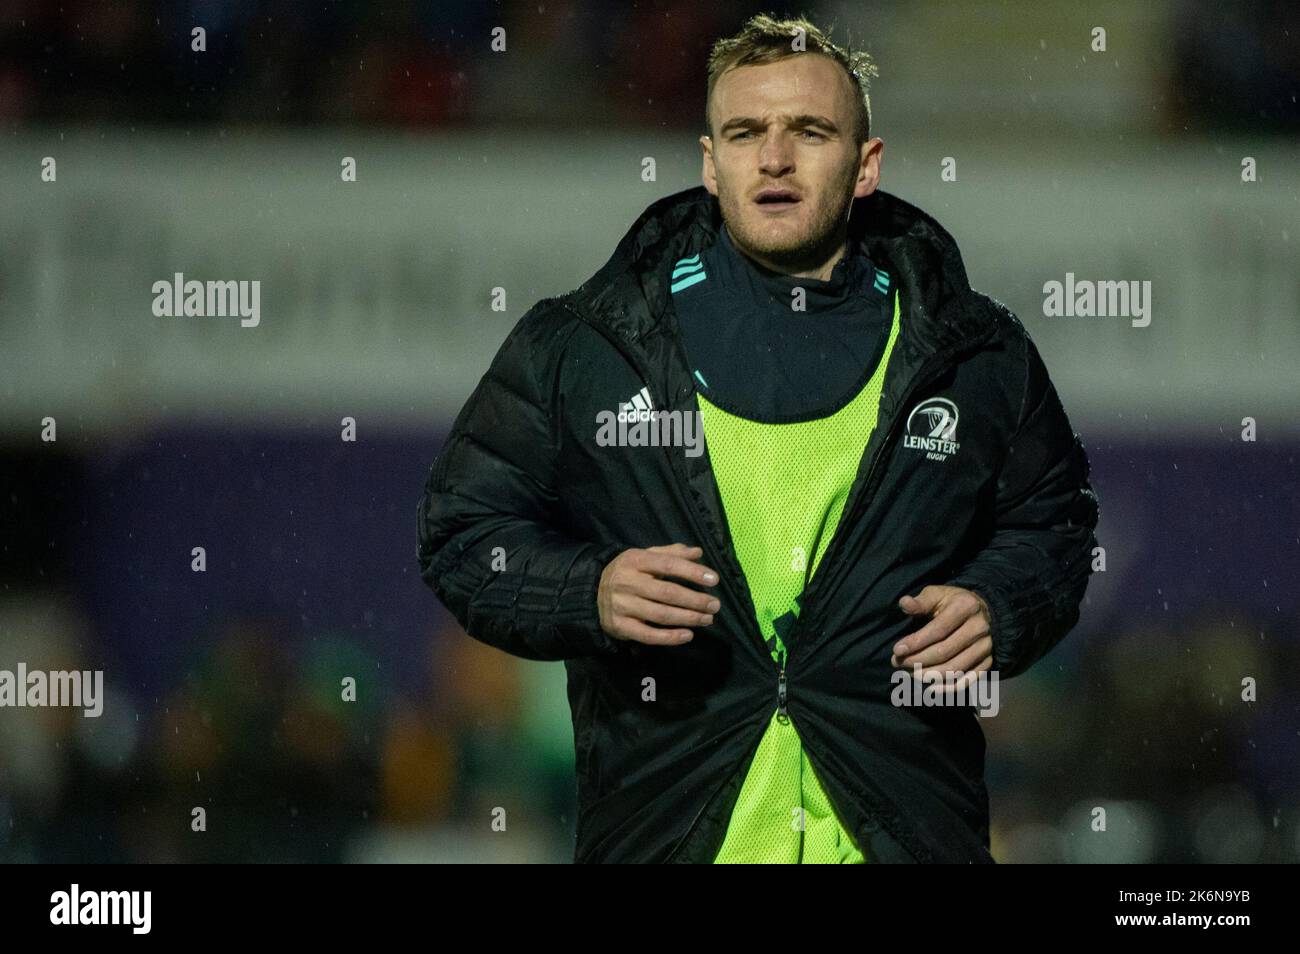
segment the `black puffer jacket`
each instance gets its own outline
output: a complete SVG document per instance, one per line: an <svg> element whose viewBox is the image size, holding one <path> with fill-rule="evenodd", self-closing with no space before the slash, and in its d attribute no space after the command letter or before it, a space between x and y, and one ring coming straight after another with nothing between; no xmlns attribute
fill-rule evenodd
<svg viewBox="0 0 1300 954"><path fill-rule="evenodd" d="M716 199L700 186L656 201L636 220L604 267L573 293L539 302L520 319L454 423L418 504L418 557L422 575L471 636L523 658L566 661L579 784L576 861L711 861L746 771L778 700L778 673L758 628L747 586L732 547L707 453L690 457L683 448L599 446L596 419L646 388L655 409L694 411L694 388L668 299L672 265L716 240L721 217ZM926 621L903 613L897 600L934 582L962 586L981 594L991 610L995 665L1004 679L1024 671L1075 626L1089 575L1098 511L1085 456L1026 328L1005 306L971 289L953 238L927 214L880 190L853 203L850 237L893 277L902 297L901 329L884 381L879 418L833 540L803 597L787 660L786 708L838 816L862 846L896 845L892 860L989 862L988 801L983 779L985 739L973 708L897 707L890 702L892 646ZM611 639L599 626L595 595L603 568L619 551L673 542L704 547L703 562L720 572L716 621L682 646L654 647ZM958 424L937 454L905 437L930 435L917 405L942 397Z"/></svg>

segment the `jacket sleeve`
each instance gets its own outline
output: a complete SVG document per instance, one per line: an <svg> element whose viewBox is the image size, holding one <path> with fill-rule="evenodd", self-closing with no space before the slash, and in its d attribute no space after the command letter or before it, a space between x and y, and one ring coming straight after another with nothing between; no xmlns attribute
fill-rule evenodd
<svg viewBox="0 0 1300 954"><path fill-rule="evenodd" d="M599 544L570 538L554 526L557 511L555 430L551 423L557 409L548 405L553 389L540 386L536 365L556 338L527 330L540 325L545 301L534 306L515 326L455 421L446 442L432 466L419 502L417 556L421 575L470 636L512 654L533 660L551 660L621 652L622 643L609 637L600 626L596 600L600 576L607 562L624 548L614 543Z"/></svg>
<svg viewBox="0 0 1300 954"><path fill-rule="evenodd" d="M1076 625L1091 569L1099 505L1089 481L1089 464L1081 439L1074 433L1037 348L1022 327L1026 372L1020 415L998 478L993 533L985 547L948 583L970 589L985 600L990 611L994 667L1004 679L1018 675L1053 648Z"/></svg>

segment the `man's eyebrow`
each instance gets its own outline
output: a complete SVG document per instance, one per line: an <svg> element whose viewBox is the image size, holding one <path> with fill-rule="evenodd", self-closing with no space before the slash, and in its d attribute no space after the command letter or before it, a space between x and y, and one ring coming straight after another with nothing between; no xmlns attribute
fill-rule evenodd
<svg viewBox="0 0 1300 954"><path fill-rule="evenodd" d="M802 114L787 118L787 125L794 127L819 126L834 132L839 131L835 123L825 116L813 114ZM761 128L765 125L762 120L754 117L742 117L731 118L720 127L720 134L725 133L732 128Z"/></svg>

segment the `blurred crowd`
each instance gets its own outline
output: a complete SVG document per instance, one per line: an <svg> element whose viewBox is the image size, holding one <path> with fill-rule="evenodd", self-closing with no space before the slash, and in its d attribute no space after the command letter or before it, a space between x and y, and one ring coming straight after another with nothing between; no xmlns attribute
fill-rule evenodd
<svg viewBox="0 0 1300 954"><path fill-rule="evenodd" d="M162 698L146 698L107 667L103 716L87 719L76 709L13 709L0 713L0 862L571 861L575 803L572 747L561 667L521 661L471 640L453 622L430 634L423 693L386 686L378 660L336 633L287 638L283 619L222 616L209 632L185 640L186 677ZM1001 712L981 723L988 737L993 852L1002 862L1300 862L1300 744L1295 735L1300 648L1225 612L1099 635L1095 626L1076 635L1027 675L1002 684ZM66 594L33 591L0 600L0 660L38 659L51 668L97 668L94 627ZM1246 671L1258 684L1258 701L1243 702L1239 675ZM357 679L356 701L345 701L340 685L347 675Z"/></svg>
<svg viewBox="0 0 1300 954"><path fill-rule="evenodd" d="M594 104L628 122L681 122L683 101L702 103L702 65L710 40L739 22L744 4L573 2L491 2L487 0L429 0L376 3L348 0L301 3L296 0L70 0L58 5L38 0L7 0L0 28L0 120L31 120L246 124L376 123L430 127L496 123L571 121ZM193 50L193 28L205 29L205 51Z"/></svg>
<svg viewBox="0 0 1300 954"><path fill-rule="evenodd" d="M809 12L827 22L847 24L877 57L892 42L903 50L911 16L917 30L931 30L930 5L883 0L865 6L838 1L807 6L680 0L551 0L401 0L379 3L350 0L6 0L0 7L0 124L86 122L297 126L324 123L463 128L487 125L589 127L640 125L695 130L702 120L706 56L712 44L760 9L777 13ZM1152 91L1179 128L1247 127L1257 131L1300 128L1295 76L1300 58L1300 7L1282 0L1243 0L1225 6L1206 0L1164 0L1142 14L1158 18L1155 31L1115 31L1116 56L1158 58L1163 91ZM1094 25L1068 0L1032 4L1034 15L1073 36ZM988 6L966 1L945 11L954 20L988 15ZM1121 7L1101 6L1092 19L1110 24L1129 14ZM995 51L953 45L944 55L985 58ZM204 50L195 51L194 28L204 29ZM890 61L888 76L912 65Z"/></svg>
<svg viewBox="0 0 1300 954"><path fill-rule="evenodd" d="M282 618L217 616L210 631L182 638L185 678L157 698L124 681L120 667L105 663L95 628L66 593L11 591L0 603L0 667L12 670L17 660L63 670L104 668L104 714L88 718L75 708L12 708L0 713L0 862L318 862L396 860L566 860L573 819L572 750L562 698L557 712L550 687L529 688L538 671L453 631L430 631L417 694L396 688L356 640L325 632L295 639ZM496 811L504 811L505 831L491 829ZM344 690L344 679L356 680L355 698Z"/></svg>

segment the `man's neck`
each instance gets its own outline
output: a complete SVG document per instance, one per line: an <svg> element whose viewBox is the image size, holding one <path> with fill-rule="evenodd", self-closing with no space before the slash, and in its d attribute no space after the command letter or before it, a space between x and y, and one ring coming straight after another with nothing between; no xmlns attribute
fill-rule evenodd
<svg viewBox="0 0 1300 954"><path fill-rule="evenodd" d="M847 250L847 231L830 240L833 250L828 257L822 257L826 254L819 249L802 258L776 261L754 254L736 243L734 235L728 229L728 234L732 244L741 254L769 270L782 273L794 278L808 278L821 281L830 281L835 266L844 256Z"/></svg>

